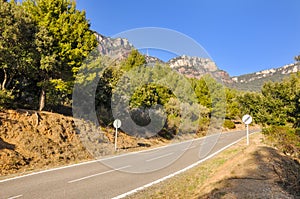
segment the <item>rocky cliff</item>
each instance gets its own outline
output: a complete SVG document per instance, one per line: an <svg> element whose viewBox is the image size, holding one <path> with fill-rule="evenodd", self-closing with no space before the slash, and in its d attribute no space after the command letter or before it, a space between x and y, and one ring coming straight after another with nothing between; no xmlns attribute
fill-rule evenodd
<svg viewBox="0 0 300 199"><path fill-rule="evenodd" d="M286 77L293 73L299 72L300 70L300 64L299 62L295 62L281 67L268 69L269 70L264 70L254 73L242 75L240 76L232 77L233 82L232 86L241 90L244 90L259 91L265 82L270 81L274 81L274 82L283 80Z"/></svg>
<svg viewBox="0 0 300 199"><path fill-rule="evenodd" d="M235 77L232 77L232 80L237 83L247 83L261 79L265 78L282 76L283 77L292 73L296 73L296 72L300 71L300 64L298 63L292 63L278 68L274 68L257 72L255 73L243 75Z"/></svg>
<svg viewBox="0 0 300 199"><path fill-rule="evenodd" d="M185 55L173 58L166 63L156 57L145 55L146 61L148 65L152 66L158 63L161 64L168 64L172 68L182 74L188 77L192 78L200 78L206 74L210 74L216 78L226 83L231 83L232 81L229 75L226 71L219 70L215 63L211 60L207 58L193 57ZM121 38L113 38L107 37L97 33L95 33L99 44L98 47L99 52L104 55L107 55L115 59L121 60L121 59L125 58L134 47L127 39Z"/></svg>
<svg viewBox="0 0 300 199"><path fill-rule="evenodd" d="M219 70L215 62L208 58L193 57L185 55L171 59L166 63L169 64L171 68L176 70L180 73L185 75L186 76L191 78L195 78L199 79L200 78L204 75L209 74L216 78L217 79L225 83L232 83L232 80L227 72L222 70Z"/></svg>
<svg viewBox="0 0 300 199"><path fill-rule="evenodd" d="M185 55L183 55L172 59L167 62L170 66L172 68L187 74L201 75L201 73L214 72L218 69L215 63L209 59L207 58L193 57Z"/></svg>
<svg viewBox="0 0 300 199"><path fill-rule="evenodd" d="M176 57L171 59L166 63L156 57L145 55L146 61L148 65L152 66L157 63L162 64L168 64L171 68L188 77L193 78L200 78L204 75L209 74L225 84L230 87L239 89L244 90L259 91L262 85L267 81L280 81L285 77L293 73L300 71L300 63L295 63L289 64L282 67L265 70L250 74L232 77L225 71L219 69L214 61L208 58L195 57L184 55ZM107 55L115 59L120 60L125 58L130 52L134 47L127 39L121 38L113 38L107 37L97 33L95 34L99 43L98 49L103 55Z"/></svg>
<svg viewBox="0 0 300 199"><path fill-rule="evenodd" d="M159 58L147 55L145 55L145 57L147 64L148 65L152 66L156 64L165 64L165 62L164 62L160 59Z"/></svg>
<svg viewBox="0 0 300 199"><path fill-rule="evenodd" d="M98 43L98 48L99 52L103 55L107 55L115 59L119 59L118 60L125 58L130 52L133 48L133 46L127 39L121 38L112 38L104 36L98 33L95 33Z"/></svg>

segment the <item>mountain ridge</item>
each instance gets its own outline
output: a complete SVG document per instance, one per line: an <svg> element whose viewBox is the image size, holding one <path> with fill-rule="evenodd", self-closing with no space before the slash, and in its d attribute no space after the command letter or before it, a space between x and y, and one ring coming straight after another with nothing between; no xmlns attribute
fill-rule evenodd
<svg viewBox="0 0 300 199"><path fill-rule="evenodd" d="M258 91L262 87L264 82L271 81L277 82L282 80L286 77L293 73L296 73L300 71L300 63L298 62L294 62L280 67L263 70L257 72L231 77L234 82L234 86L235 88L239 88L241 90L245 90Z"/></svg>
<svg viewBox="0 0 300 199"><path fill-rule="evenodd" d="M269 81L279 81L283 79L290 74L295 73L300 71L300 66L299 62L290 63L280 67L263 70L257 72L236 76L231 77L227 71L219 69L216 63L212 59L185 55L180 55L169 60L165 62L158 58L147 54L145 57L147 65L153 66L157 63L163 64L167 64L173 69L186 76L190 78L195 78L199 79L204 75L209 74L219 81L223 82L226 86L240 90L259 91L264 82ZM112 38L104 36L98 33L95 33L99 44L98 49L103 55L108 55L116 59L122 59L127 57L131 50L134 49L134 45L129 42L127 38Z"/></svg>

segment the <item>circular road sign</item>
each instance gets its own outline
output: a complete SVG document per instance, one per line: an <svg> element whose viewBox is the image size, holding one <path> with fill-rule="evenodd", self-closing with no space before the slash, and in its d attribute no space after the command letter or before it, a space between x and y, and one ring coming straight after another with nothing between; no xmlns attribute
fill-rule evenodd
<svg viewBox="0 0 300 199"><path fill-rule="evenodd" d="M243 116L242 119L243 122L248 125L249 124L252 122L252 117L249 115L247 114Z"/></svg>
<svg viewBox="0 0 300 199"><path fill-rule="evenodd" d="M117 119L113 122L113 126L116 128L120 128L121 126L121 120Z"/></svg>

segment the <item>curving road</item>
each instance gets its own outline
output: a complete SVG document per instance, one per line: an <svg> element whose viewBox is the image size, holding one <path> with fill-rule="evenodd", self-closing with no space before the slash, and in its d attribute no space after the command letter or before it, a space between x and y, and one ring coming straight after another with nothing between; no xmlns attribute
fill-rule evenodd
<svg viewBox="0 0 300 199"><path fill-rule="evenodd" d="M171 177L188 169L200 163L232 145L246 136L245 131L234 131L236 132L218 134L207 136L203 138L188 141L174 144L149 150L110 157L83 163L34 173L27 175L0 181L0 198L26 198L30 199L39 198L53 198L57 199L64 198L120 198Z"/></svg>

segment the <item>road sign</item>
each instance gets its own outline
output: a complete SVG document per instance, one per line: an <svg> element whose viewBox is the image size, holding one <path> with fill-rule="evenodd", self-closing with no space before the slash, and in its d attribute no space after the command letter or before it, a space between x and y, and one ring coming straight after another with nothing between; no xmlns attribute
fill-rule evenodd
<svg viewBox="0 0 300 199"><path fill-rule="evenodd" d="M252 122L252 117L249 115L247 114L242 117L242 121L246 124L246 129L247 141L247 145L249 145L249 129L248 125Z"/></svg>
<svg viewBox="0 0 300 199"><path fill-rule="evenodd" d="M247 125L249 125L252 121L252 117L249 115L247 114L242 117L242 121Z"/></svg>
<svg viewBox="0 0 300 199"><path fill-rule="evenodd" d="M117 143L118 129L119 128L121 127L121 120L117 119L113 122L113 126L114 126L116 130L115 133L115 141L114 146L116 152L117 150Z"/></svg>
<svg viewBox="0 0 300 199"><path fill-rule="evenodd" d="M121 126L121 120L117 119L113 122L113 126L116 128L120 128Z"/></svg>

